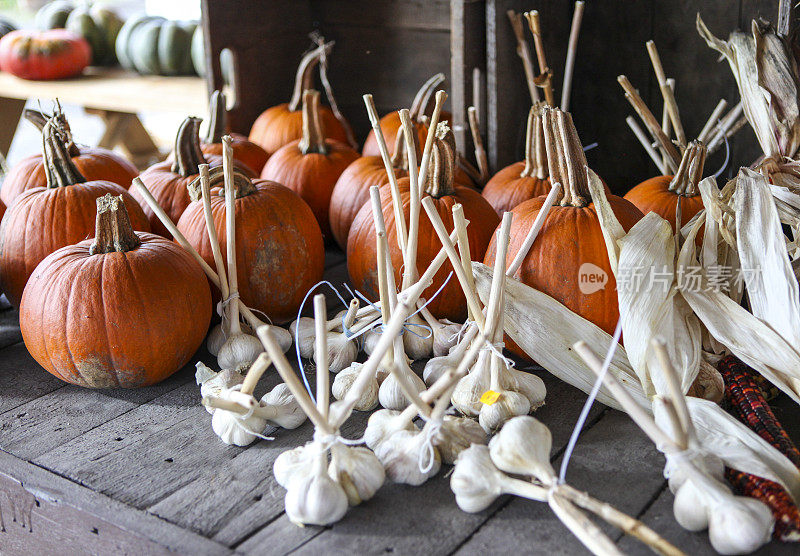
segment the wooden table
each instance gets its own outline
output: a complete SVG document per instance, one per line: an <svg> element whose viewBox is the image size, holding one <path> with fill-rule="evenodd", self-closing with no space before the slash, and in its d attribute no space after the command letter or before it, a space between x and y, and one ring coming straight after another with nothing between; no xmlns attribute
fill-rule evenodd
<svg viewBox="0 0 800 556"><path fill-rule="evenodd" d="M211 431L211 417L200 405L199 387L194 382L194 362L157 386L135 390L89 390L67 385L42 370L27 353L19 335L15 310L0 311L0 495L0 510L6 529L0 533L0 554L63 554L276 554L294 551L304 554L340 553L457 554L514 553L578 554L586 552L544 504L504 496L482 513L468 514L458 510L449 487L447 467L420 488L386 483L372 500L350 510L343 520L331 527L298 527L290 523L283 511L284 490L273 480L272 463L281 452L310 440L313 431L309 422L294 431L267 431L275 441L260 441L247 448L225 446ZM567 473L571 483L645 521L689 554L713 554L705 533L691 534L679 528L671 515L672 498L662 475L664 459L626 415L597 404L592 410ZM586 395L535 367L547 386L547 404L535 414L553 431L553 463L557 466ZM327 277L337 285L347 277L342 253L329 252ZM797 408L782 400L774 408L798 440ZM356 412L341 431L353 439L362 434L368 415ZM626 553L651 554L643 545L609 530ZM797 554L797 546L771 543L760 554ZM280 380L269 372L257 391L258 396ZM212 366L216 361L202 349L197 357Z"/></svg>
<svg viewBox="0 0 800 556"><path fill-rule="evenodd" d="M117 68L88 68L84 74L72 79L49 81L31 81L20 79L8 73L0 72L0 153L7 154L26 101L35 97L48 103L57 98L60 102L84 106L87 112L100 116L107 128L97 145L111 149L119 145L128 157L138 166L145 166L161 153L136 114L146 111L188 114L203 114L207 112L207 94L205 82L199 77L185 77L143 76Z"/></svg>

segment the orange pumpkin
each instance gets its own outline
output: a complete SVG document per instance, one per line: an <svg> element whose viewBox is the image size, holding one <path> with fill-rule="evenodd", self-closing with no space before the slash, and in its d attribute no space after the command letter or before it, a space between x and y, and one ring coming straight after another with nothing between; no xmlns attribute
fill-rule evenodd
<svg viewBox="0 0 800 556"><path fill-rule="evenodd" d="M222 138L227 132L227 117L226 100L224 94L219 91L213 91L210 100L210 113L211 117L207 134L201 146L202 152L205 154L222 156ZM234 159L251 170L253 175L259 175L267 161L269 156L265 150L258 145L250 141L242 134L230 133L232 140L233 155Z"/></svg>
<svg viewBox="0 0 800 556"><path fill-rule="evenodd" d="M20 327L26 347L35 360L50 373L72 384L95 388L123 387L127 388L147 386L163 380L184 366L203 342L211 317L211 297L207 281L201 268L189 254L175 243L153 234L133 231L121 196L106 195L97 199L97 238L59 249L47 257L36 267L23 296L20 311Z"/></svg>
<svg viewBox="0 0 800 556"><path fill-rule="evenodd" d="M297 71L293 94L289 103L285 103L269 108L260 114L253 124L250 131L249 140L263 148L269 157L284 146L301 138L303 131L301 104L304 92L313 87L313 78L312 71L319 62L324 48L329 50L333 43L328 43L310 52L303 57ZM350 145L350 137L349 126L343 117L341 122L329 107L320 107L320 117L324 125L325 138Z"/></svg>
<svg viewBox="0 0 800 556"><path fill-rule="evenodd" d="M340 176L349 165L359 157L358 153L345 144L331 139L325 139L319 108L319 91L307 90L303 97L303 131L302 138L283 147L271 156L264 168L260 178L281 183L294 191L310 206L326 239L331 237L331 229L329 221L329 208L334 187Z"/></svg>
<svg viewBox="0 0 800 556"><path fill-rule="evenodd" d="M557 109L547 108L543 114L544 131L547 135L547 153L551 179L563 185L563 197L553 205L537 238L514 277L518 280L552 297L574 312L612 334L619 318L619 313L615 279L612 273L596 209L590 198L585 157L570 115ZM515 258L546 197L539 197L520 204L512 210L513 216L507 261L507 265ZM628 231L643 215L632 203L614 195L607 195L610 206L623 228ZM604 272L608 279L604 288L592 293L581 292L580 276L587 268L593 272ZM496 234L487 250L484 262L491 267L495 262ZM515 352L523 355L518 347L509 342L507 346Z"/></svg>
<svg viewBox="0 0 800 556"><path fill-rule="evenodd" d="M0 290L4 291L12 305L18 306L28 279L36 267L44 258L58 249L94 236L94 216L96 199L108 193L122 195L135 230L149 231L149 224L144 213L129 192L119 185L106 181L87 181L72 162L55 123L51 119L43 130L45 164L48 168L47 186L27 190L9 207L0 227Z"/></svg>
<svg viewBox="0 0 800 556"><path fill-rule="evenodd" d="M236 215L237 284L242 301L249 307L264 313L275 322L285 322L296 318L296 313L307 291L322 278L324 267L324 246L321 232L308 205L291 190L275 182L257 179L252 181L240 172L235 172L236 197L235 201ZM187 207L177 224L187 240L213 268L214 260L205 221L202 199L198 198ZM222 252L226 251L226 212L222 168L218 167L211 171L211 209Z"/></svg>
<svg viewBox="0 0 800 556"><path fill-rule="evenodd" d="M645 181L631 189L624 198L631 202L643 213L654 212L669 222L675 232L677 210L679 203L681 208L681 222L685 224L704 208L702 197L697 188L702 176L706 152L706 148L700 141L692 141L685 150L675 176L658 176ZM697 238L697 242L702 242L702 229Z"/></svg>
<svg viewBox="0 0 800 556"><path fill-rule="evenodd" d="M135 166L118 154L110 150L97 147L77 146L73 140L68 122L61 111L57 111L54 115L59 140L63 142L66 150L77 169L88 180L100 180L113 182L127 189L138 172ZM44 187L48 184L42 154L34 154L22 160L11 169L0 188L0 198L8 207L25 190L37 187ZM48 118L38 111L26 109L24 113L25 118L42 130Z"/></svg>
<svg viewBox="0 0 800 556"><path fill-rule="evenodd" d="M421 145L425 143L428 127L423 120L436 88L445 80L444 74L438 73L427 80L421 87L416 94L409 110L409 114L418 131L418 140ZM397 138L402 127L399 112L395 110L387 114L380 119L380 128L391 157L396 153ZM374 130L370 130L363 147L362 156L381 156ZM442 114L440 121L448 120L449 116Z"/></svg>
<svg viewBox="0 0 800 556"><path fill-rule="evenodd" d="M490 203L499 215L512 209L523 202L549 193L551 186L548 176L548 170L542 126L541 105L531 107L528 118L526 138L525 159L507 166L495 174L486 184L482 192L483 197Z"/></svg>
<svg viewBox="0 0 800 556"><path fill-rule="evenodd" d="M494 210L475 190L454 184L456 167L454 138L451 131L445 127L446 133L438 134L433 144L425 192L433 198L435 207L450 233L454 228L452 208L457 203L462 205L465 217L471 224L467 227L471 259L481 261L499 219ZM352 225L348 239L347 252L348 269L353 285L372 300L379 299L376 263L376 237L371 206L368 202L361 208ZM428 307L437 318L448 318L455 321L462 320L466 315L466 301L459 283L452 278ZM386 222L388 242L397 285L402 283L403 253L399 250L390 187L384 186L380 191L383 216ZM417 260L418 269L426 269L442 247L430 221L423 210L419 222ZM444 283L452 269L448 260L435 276L432 285L424 292L423 297L430 298ZM409 178L402 178L398 182L403 210L407 222L410 216Z"/></svg>

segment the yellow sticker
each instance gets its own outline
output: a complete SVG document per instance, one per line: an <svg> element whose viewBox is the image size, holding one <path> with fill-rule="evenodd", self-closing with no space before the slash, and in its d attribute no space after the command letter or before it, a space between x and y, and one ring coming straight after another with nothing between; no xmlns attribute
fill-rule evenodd
<svg viewBox="0 0 800 556"><path fill-rule="evenodd" d="M501 393L490 390L488 390L480 397L480 402L486 405L492 405L497 402L501 395Z"/></svg>

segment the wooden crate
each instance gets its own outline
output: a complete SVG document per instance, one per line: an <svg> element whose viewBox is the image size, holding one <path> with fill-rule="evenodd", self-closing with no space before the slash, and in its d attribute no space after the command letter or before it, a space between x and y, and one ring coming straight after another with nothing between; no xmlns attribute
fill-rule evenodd
<svg viewBox="0 0 800 556"><path fill-rule="evenodd" d="M360 95L371 91L381 114L409 104L418 86L434 72L446 72L450 108L460 149L471 150L464 124L466 107L473 103L472 68L481 69L481 123L493 171L522 158L525 118L530 101L506 11L540 10L549 64L555 73L554 85L558 99L573 6L572 0L282 0L252 2L248 0L203 0L203 20L209 51L209 87L220 86L219 53L224 47L235 51L240 78L238 104L231 112L232 129L245 133L256 116L267 107L288 100L298 59L310 44L306 34L315 29L337 44L331 57L330 77L339 104L362 142L370 128ZM623 120L632 112L615 80L624 72L655 111L660 113L661 99L644 45L649 38L655 40L668 76L677 78L677 95L688 136L696 135L720 98L726 98L731 106L739 100L731 72L703 42L695 30L695 15L699 10L714 33L724 36L736 26L748 27L753 18L777 19L776 0L588 0L581 34L570 108L584 144L598 142L600 146L587 153L589 163L616 192L624 191L656 171ZM752 132L746 128L731 143L732 172L759 154ZM708 161L708 167L716 171L725 157L724 149Z"/></svg>

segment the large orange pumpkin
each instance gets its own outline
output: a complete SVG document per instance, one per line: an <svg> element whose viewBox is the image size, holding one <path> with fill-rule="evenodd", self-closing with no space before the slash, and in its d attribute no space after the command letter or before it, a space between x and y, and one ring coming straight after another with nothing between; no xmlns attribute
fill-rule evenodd
<svg viewBox="0 0 800 556"><path fill-rule="evenodd" d="M237 270L239 293L245 305L266 314L274 322L284 322L296 318L296 313L307 291L322 278L324 267L324 246L321 232L308 205L291 190L277 183L265 180L251 180L239 172L235 172L236 200L236 230ZM206 227L202 199L196 199L186 209L176 225L188 241L213 268L214 260ZM226 212L222 168L218 167L211 171L211 209L222 252L226 251Z"/></svg>
<svg viewBox="0 0 800 556"><path fill-rule="evenodd" d="M681 208L681 222L685 224L704 208L702 197L697 188L702 176L706 152L706 148L700 141L692 141L685 150L675 176L658 176L645 181L631 189L624 198L631 202L643 213L654 212L669 222L675 232L677 208L679 203ZM702 241L701 232L696 239Z"/></svg>
<svg viewBox="0 0 800 556"><path fill-rule="evenodd" d="M260 178L281 183L296 192L311 208L326 239L332 236L328 213L332 194L337 181L346 168L360 156L357 152L345 144L325 137L319 109L319 92L314 90L306 90L303 97L303 131L301 139L284 146L271 156L264 168Z"/></svg>
<svg viewBox="0 0 800 556"><path fill-rule="evenodd" d="M223 93L215 90L210 97L210 120L207 134L201 146L202 152L206 154L222 156L222 136L228 134L232 137L233 158L252 171L253 175L259 175L267 161L269 156L264 149L243 135L235 133L228 133L227 126L227 118L226 99Z"/></svg>
<svg viewBox="0 0 800 556"><path fill-rule="evenodd" d="M95 147L78 146L73 140L69 125L62 112L57 111L54 115L59 140L63 142L72 162L87 180L100 180L113 182L127 189L138 174L136 167L123 157L111 150ZM43 187L48 184L42 154L34 154L22 160L11 169L0 188L0 198L8 207L23 191L36 187ZM24 113L25 118L42 130L48 118L38 111L26 109Z"/></svg>
<svg viewBox="0 0 800 556"><path fill-rule="evenodd" d="M482 192L483 197L493 206L499 215L512 209L523 202L549 193L551 186L548 176L548 170L542 126L541 104L531 108L528 118L526 137L525 157L523 161L514 163L500 170L487 182Z"/></svg>
<svg viewBox="0 0 800 556"><path fill-rule="evenodd" d="M250 131L249 140L262 147L270 156L284 146L301 138L303 131L301 104L304 91L313 88L314 81L312 71L319 62L324 49L329 50L332 43L328 43L310 52L303 57L297 71L293 94L289 103L285 103L269 108L260 114L253 124ZM324 125L325 137L348 145L350 140L349 125L344 119L340 121L329 107L320 107L320 117Z"/></svg>
<svg viewBox="0 0 800 556"><path fill-rule="evenodd" d="M133 231L121 197L105 196L97 199L97 237L55 251L37 266L25 290L20 309L20 328L28 351L48 372L72 384L95 388L121 387L128 388L146 386L161 381L184 366L203 342L211 317L211 297L207 281L201 268L189 254L175 243L153 234Z"/></svg>
<svg viewBox="0 0 800 556"><path fill-rule="evenodd" d="M612 334L619 318L619 313L615 279L612 273L596 209L590 198L585 157L570 114L557 109L548 108L542 113L551 181L562 184L564 195L553 205L537 238L514 277L524 283L552 297L574 312ZM513 218L507 260L507 266L516 256L544 201L543 196L522 203L512 210ZM644 215L631 203L614 195L607 195L610 206L623 228L627 231ZM590 293L582 293L581 273L605 273L607 280L604 288ZM486 252L485 264L493 266L496 250L496 233ZM508 347L521 354L518 347L509 342Z"/></svg>
<svg viewBox="0 0 800 556"><path fill-rule="evenodd" d="M87 181L72 162L60 137L55 123L51 120L44 129L45 164L48 168L47 186L27 190L10 206L0 225L0 290L4 291L12 305L18 306L26 283L34 269L44 258L58 249L94 236L94 216L96 199L108 193L122 195L135 230L149 231L149 224L144 213L128 191L119 185L106 181Z"/></svg>
<svg viewBox="0 0 800 556"><path fill-rule="evenodd" d="M435 206L449 233L454 229L452 207L456 204L462 204L465 217L470 223L467 229L472 260L481 260L499 219L494 210L474 189L460 186L454 183L456 167L454 138L451 131L445 125L434 141L425 192L433 198ZM371 206L368 202L361 208L352 225L348 239L347 252L348 269L353 285L370 299L377 300L379 296L376 268L376 237ZM466 315L466 301L458 282L453 278L428 307L437 318L448 318L455 321L463 320ZM402 282L403 255L398 245L390 187L384 185L380 192L383 216L386 223L388 242L397 285ZM428 267L441 248L441 244L424 210L420 216L416 264L420 271ZM453 268L447 261L435 276L432 285L424 292L423 297L430 298L442 285ZM410 194L408 177L397 180L400 188L402 205L406 220L410 218Z"/></svg>

